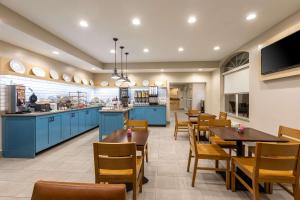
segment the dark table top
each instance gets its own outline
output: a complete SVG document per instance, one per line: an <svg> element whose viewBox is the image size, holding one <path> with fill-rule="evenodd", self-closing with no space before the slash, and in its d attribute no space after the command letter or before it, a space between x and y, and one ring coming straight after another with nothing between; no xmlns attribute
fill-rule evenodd
<svg viewBox="0 0 300 200"><path fill-rule="evenodd" d="M288 140L281 138L278 137L252 128L245 128L243 132L244 133L239 133L233 128L218 127L216 128L209 128L209 131L218 136L222 139L226 141L235 141L262 142L288 142Z"/></svg>
<svg viewBox="0 0 300 200"><path fill-rule="evenodd" d="M137 146L145 146L147 143L148 138L149 134L149 131L132 131L132 136L130 137L127 136L127 130L123 129L118 129L120 130L115 131L110 135L103 139L102 142L118 143L131 142L135 142Z"/></svg>
<svg viewBox="0 0 300 200"><path fill-rule="evenodd" d="M215 115L207 113L199 113L201 112L197 113L187 113L189 112L185 113L188 117L198 117L199 115L210 116L215 116Z"/></svg>

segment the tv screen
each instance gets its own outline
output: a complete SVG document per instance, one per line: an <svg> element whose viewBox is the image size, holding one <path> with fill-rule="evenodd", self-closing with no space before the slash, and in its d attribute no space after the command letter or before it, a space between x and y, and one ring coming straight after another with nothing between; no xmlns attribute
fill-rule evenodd
<svg viewBox="0 0 300 200"><path fill-rule="evenodd" d="M268 46L264 47L261 51L261 74L264 74L263 75L288 69L298 67L300 66L300 31L297 32L292 34Z"/></svg>

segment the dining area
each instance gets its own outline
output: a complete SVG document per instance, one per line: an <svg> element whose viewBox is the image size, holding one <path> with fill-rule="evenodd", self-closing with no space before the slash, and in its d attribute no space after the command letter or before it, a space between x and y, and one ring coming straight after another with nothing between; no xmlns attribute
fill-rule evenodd
<svg viewBox="0 0 300 200"><path fill-rule="evenodd" d="M227 117L227 112L220 112L218 117L212 114L206 113L202 113L196 110L189 110L186 114L186 120L179 121L176 113L174 113L175 117L175 125L174 138L176 141L178 132L188 135L190 146L187 165L187 173L192 168L192 175L191 186L196 188L195 181L198 175L208 170L216 171L224 180L224 186L229 192L244 191L249 192L251 199L259 200L261 193L273 195L273 186L276 184L289 194L292 199L299 199L299 180L300 162L299 158L300 136L300 130L279 125L278 135L271 134L238 124L232 125L231 119ZM203 166L203 160L209 160L214 161L208 166ZM194 157L194 163L191 162Z"/></svg>

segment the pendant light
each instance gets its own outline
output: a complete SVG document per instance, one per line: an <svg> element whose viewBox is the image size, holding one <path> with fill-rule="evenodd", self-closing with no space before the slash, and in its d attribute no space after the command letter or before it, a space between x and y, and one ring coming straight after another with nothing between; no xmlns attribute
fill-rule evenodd
<svg viewBox="0 0 300 200"><path fill-rule="evenodd" d="M123 73L123 65L122 67L123 63L122 64L123 60L122 57L123 59L123 52L124 46L120 46L121 52L121 70L120 79L119 77L118 81L123 82L125 82L126 81Z"/></svg>
<svg viewBox="0 0 300 200"><path fill-rule="evenodd" d="M125 78L125 82L130 83L130 81L128 77L128 73L127 64L127 56L130 54L127 52L125 53L126 57L126 65Z"/></svg>
<svg viewBox="0 0 300 200"><path fill-rule="evenodd" d="M115 80L119 79L120 77L117 71L116 58L116 44L118 40L118 38L113 38L115 45L115 55L114 70L111 78Z"/></svg>

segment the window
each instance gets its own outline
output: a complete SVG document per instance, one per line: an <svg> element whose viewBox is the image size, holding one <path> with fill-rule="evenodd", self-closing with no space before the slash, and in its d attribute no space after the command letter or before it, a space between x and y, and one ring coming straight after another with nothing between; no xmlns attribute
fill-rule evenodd
<svg viewBox="0 0 300 200"><path fill-rule="evenodd" d="M241 52L231 57L231 59L223 65L225 73L223 73L224 79L224 84L225 106L225 111L237 117L242 118L249 118L249 52Z"/></svg>

